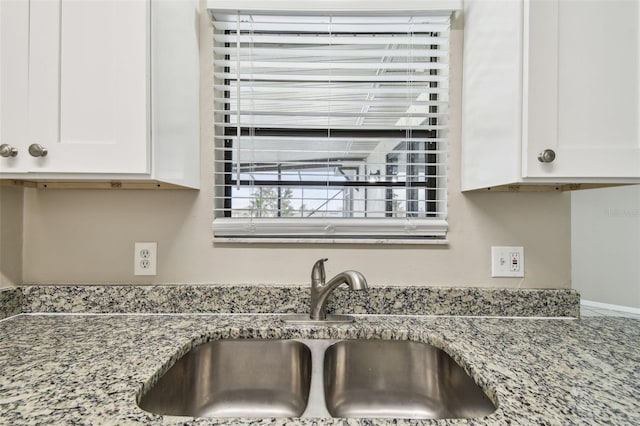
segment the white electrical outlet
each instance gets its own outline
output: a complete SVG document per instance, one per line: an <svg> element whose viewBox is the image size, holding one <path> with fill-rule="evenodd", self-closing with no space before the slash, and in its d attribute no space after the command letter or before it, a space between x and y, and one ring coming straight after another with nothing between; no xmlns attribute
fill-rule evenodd
<svg viewBox="0 0 640 426"><path fill-rule="evenodd" d="M524 277L524 252L523 247L513 247L493 246L491 249L491 277Z"/></svg>
<svg viewBox="0 0 640 426"><path fill-rule="evenodd" d="M143 276L155 276L157 269L157 242L136 242L134 246L134 275Z"/></svg>

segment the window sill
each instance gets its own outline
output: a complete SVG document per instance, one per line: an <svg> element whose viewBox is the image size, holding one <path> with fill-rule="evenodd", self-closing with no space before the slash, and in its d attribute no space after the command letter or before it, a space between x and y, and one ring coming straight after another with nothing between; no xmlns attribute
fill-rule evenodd
<svg viewBox="0 0 640 426"><path fill-rule="evenodd" d="M408 239L362 238L276 238L255 238L233 237L213 237L213 243L234 244L326 244L356 244L379 245L433 245L444 246L449 244L448 240L444 239Z"/></svg>
<svg viewBox="0 0 640 426"><path fill-rule="evenodd" d="M423 245L446 244L447 222L443 219L417 219L379 218L375 219L349 218L318 219L300 218L215 218L212 225L214 242L249 243L272 243L357 244L402 244Z"/></svg>

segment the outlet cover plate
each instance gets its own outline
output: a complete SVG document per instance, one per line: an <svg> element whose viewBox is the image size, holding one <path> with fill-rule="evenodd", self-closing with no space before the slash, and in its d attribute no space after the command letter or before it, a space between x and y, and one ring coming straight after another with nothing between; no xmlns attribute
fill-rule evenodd
<svg viewBox="0 0 640 426"><path fill-rule="evenodd" d="M134 275L139 276L153 276L157 275L157 242L136 242L134 245Z"/></svg>
<svg viewBox="0 0 640 426"><path fill-rule="evenodd" d="M524 251L523 247L517 246L491 246L491 277L524 277Z"/></svg>

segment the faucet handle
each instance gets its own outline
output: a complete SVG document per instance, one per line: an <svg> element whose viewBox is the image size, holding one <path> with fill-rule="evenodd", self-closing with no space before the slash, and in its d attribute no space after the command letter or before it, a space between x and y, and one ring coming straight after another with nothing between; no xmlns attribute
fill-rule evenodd
<svg viewBox="0 0 640 426"><path fill-rule="evenodd" d="M326 280L326 275L324 265L325 262L328 261L328 258L323 258L316 261L312 269L311 276L311 281L312 285L323 285Z"/></svg>

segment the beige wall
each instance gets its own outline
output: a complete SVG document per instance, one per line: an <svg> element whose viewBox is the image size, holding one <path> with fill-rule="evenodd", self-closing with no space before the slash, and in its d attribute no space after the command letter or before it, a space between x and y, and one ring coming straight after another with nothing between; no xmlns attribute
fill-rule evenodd
<svg viewBox="0 0 640 426"><path fill-rule="evenodd" d="M358 245L213 245L211 234L213 199L212 101L210 25L204 12L201 19L202 77L202 191L99 191L83 190L51 191L24 190L24 283L211 283L300 284L308 282L311 265L317 258L329 257L327 268L329 274L349 268L362 271L371 284L479 286L504 287L570 287L570 200L568 195L554 193L532 194L461 194L460 189L460 165L461 22L456 22L452 37L451 115L449 185L449 245L440 246ZM525 279L490 278L490 245L521 245L525 247ZM158 277L133 277L133 247L134 241L159 241Z"/></svg>
<svg viewBox="0 0 640 426"><path fill-rule="evenodd" d="M0 186L0 287L5 287L14 285L22 282L22 258L23 236L23 193L22 189L18 188Z"/></svg>
<svg viewBox="0 0 640 426"><path fill-rule="evenodd" d="M584 191L577 191L572 194L572 268L574 287L580 292L583 299L594 302L630 307L640 309L640 185Z"/></svg>

